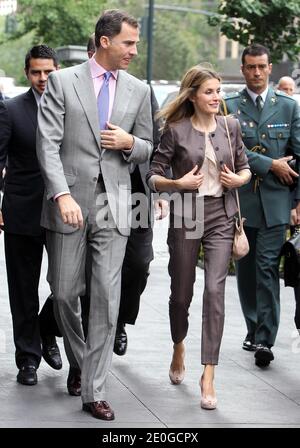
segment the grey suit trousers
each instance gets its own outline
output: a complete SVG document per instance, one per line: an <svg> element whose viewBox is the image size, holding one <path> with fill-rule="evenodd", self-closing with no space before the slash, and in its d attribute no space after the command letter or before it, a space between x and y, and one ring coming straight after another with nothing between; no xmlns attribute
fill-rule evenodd
<svg viewBox="0 0 300 448"><path fill-rule="evenodd" d="M64 338L65 349L71 367L81 368L82 396L83 403L105 400L105 382L111 363L116 326L119 308L121 276L121 270L127 241L127 237L121 235L116 227L108 206L96 204L100 193L105 193L104 185L100 182L96 187L94 203L89 212L83 228L69 234L62 234L55 232L47 231L47 237L51 288L55 298L55 311L57 320ZM85 294L85 264L87 245L91 255L90 296L90 312L88 326L88 336L85 343L83 332L79 296Z"/></svg>
<svg viewBox="0 0 300 448"><path fill-rule="evenodd" d="M171 279L171 292L169 304L169 313L172 339L175 344L183 341L187 334L188 326L189 307L193 296L193 288L195 280L195 269L197 264L201 242L204 249L204 259L205 281L202 312L202 331L201 360L202 364L218 364L218 360L224 324L224 305L225 283L232 249L234 230L234 218L228 218L225 212L224 203L224 198L204 197L204 231L202 237L197 239L186 238L187 230L182 222L182 228L174 228L172 215L170 215L170 227L168 235L168 243L170 256L169 267L169 272Z"/></svg>

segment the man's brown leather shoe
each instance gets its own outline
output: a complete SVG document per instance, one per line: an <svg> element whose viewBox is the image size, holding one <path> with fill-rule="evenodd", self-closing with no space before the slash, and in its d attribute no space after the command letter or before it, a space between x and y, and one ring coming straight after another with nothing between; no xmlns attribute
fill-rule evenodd
<svg viewBox="0 0 300 448"><path fill-rule="evenodd" d="M70 395L75 396L80 396L81 394L81 372L79 369L70 367L68 376L67 381L67 388Z"/></svg>
<svg viewBox="0 0 300 448"><path fill-rule="evenodd" d="M90 412L95 418L110 421L108 420L113 420L115 419L114 412L106 401L95 401L97 402L83 403L82 409L87 412Z"/></svg>

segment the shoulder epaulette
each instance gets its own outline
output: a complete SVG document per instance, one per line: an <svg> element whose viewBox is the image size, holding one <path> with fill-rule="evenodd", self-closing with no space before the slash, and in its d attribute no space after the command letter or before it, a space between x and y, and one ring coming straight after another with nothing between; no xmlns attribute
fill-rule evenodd
<svg viewBox="0 0 300 448"><path fill-rule="evenodd" d="M277 89L277 90L274 91L275 95L280 96L286 98L290 100L296 100L293 97L282 91Z"/></svg>
<svg viewBox="0 0 300 448"><path fill-rule="evenodd" d="M240 96L240 92L236 91L237 92L230 92L225 94L224 96L224 100L226 101L232 99L238 98Z"/></svg>

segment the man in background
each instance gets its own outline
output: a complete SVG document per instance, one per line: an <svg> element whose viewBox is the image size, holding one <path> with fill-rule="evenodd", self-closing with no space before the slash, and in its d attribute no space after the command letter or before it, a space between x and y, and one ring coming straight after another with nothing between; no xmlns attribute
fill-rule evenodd
<svg viewBox="0 0 300 448"><path fill-rule="evenodd" d="M278 90L285 92L287 95L292 96L294 95L295 91L295 83L294 79L288 76L285 76L281 77L278 83Z"/></svg>
<svg viewBox="0 0 300 448"><path fill-rule="evenodd" d="M44 45L38 45L29 50L25 58L25 73L31 87L26 93L0 103L0 178L7 164L6 170L3 202L2 207L6 264L10 305L12 314L14 341L16 349L15 357L18 370L17 381L24 385L35 385L37 381L37 371L42 356L53 369L61 369L62 365L59 349L56 343L55 334L60 335L53 313L53 304L51 298L47 299L39 315L39 299L38 290L42 259L45 242L45 231L40 225L41 211L44 189L44 185L36 155L36 137L37 115L40 100L46 86L48 77L51 72L57 70L57 57L54 50Z"/></svg>
<svg viewBox="0 0 300 448"><path fill-rule="evenodd" d="M275 342L279 324L280 312L280 300L279 267L281 248L285 240L286 225L290 222L290 193L289 186L298 175L287 163L291 158L289 148L296 156L300 157L300 119L299 108L295 100L280 91L272 89L269 85L269 79L272 69L269 50L262 45L253 44L243 50L241 70L246 82L246 88L240 92L229 94L225 99L228 112L235 114L241 125L242 137L246 147L250 168L253 175L250 182L239 189L242 216L246 218L245 230L250 246L250 253L236 263L237 280L240 300L248 331L242 346L244 350L255 351L255 364L262 368L267 367L274 358L272 348ZM300 223L300 207L297 206L297 215ZM300 187L299 181L297 189L299 195Z"/></svg>

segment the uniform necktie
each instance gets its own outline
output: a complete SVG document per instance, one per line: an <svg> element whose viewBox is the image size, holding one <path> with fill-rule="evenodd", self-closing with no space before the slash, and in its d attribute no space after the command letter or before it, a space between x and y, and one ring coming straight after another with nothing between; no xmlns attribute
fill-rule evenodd
<svg viewBox="0 0 300 448"><path fill-rule="evenodd" d="M109 105L109 81L111 74L111 72L105 72L104 74L104 78L102 86L98 95L97 102L98 107L99 125L101 130L106 129L106 122L108 121Z"/></svg>
<svg viewBox="0 0 300 448"><path fill-rule="evenodd" d="M259 112L261 112L261 111L263 108L263 101L261 96L259 94L256 98L256 105Z"/></svg>

